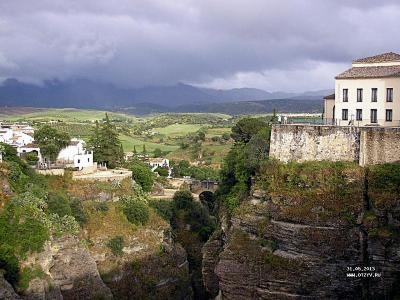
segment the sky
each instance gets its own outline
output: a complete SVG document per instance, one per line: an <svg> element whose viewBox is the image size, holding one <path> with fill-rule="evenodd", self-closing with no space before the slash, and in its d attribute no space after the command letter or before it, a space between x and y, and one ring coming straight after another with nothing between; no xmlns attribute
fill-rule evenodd
<svg viewBox="0 0 400 300"><path fill-rule="evenodd" d="M84 78L125 87L137 87L153 85L172 85L180 82L221 89L248 87L258 88L270 91L302 91L334 88L334 77L349 67L353 59L391 51L400 53L400 1L395 0L66 0L0 0L0 80L16 78L22 81L39 83L43 80L57 78L61 80Z"/></svg>

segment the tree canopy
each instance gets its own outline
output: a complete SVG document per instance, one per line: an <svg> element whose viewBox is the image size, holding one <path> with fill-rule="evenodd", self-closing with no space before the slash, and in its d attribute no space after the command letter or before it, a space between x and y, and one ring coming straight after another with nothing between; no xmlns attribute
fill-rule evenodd
<svg viewBox="0 0 400 300"><path fill-rule="evenodd" d="M106 114L105 122L100 125L97 121L95 127L89 140L89 146L93 149L94 153L94 160L100 163L106 163L109 168L115 168L123 162L123 150L122 145L119 139L119 135L115 126L110 120L107 113Z"/></svg>
<svg viewBox="0 0 400 300"><path fill-rule="evenodd" d="M132 171L132 178L136 181L134 182L138 183L145 192L150 192L153 186L154 180L154 173L150 170L149 166L137 159L134 159L127 164L127 168Z"/></svg>
<svg viewBox="0 0 400 300"><path fill-rule="evenodd" d="M239 142L246 143L250 141L251 137L261 130L262 128L266 128L267 127L267 123L261 120L253 118L244 118L240 120L232 127L232 131L231 136L235 141L235 142Z"/></svg>
<svg viewBox="0 0 400 300"><path fill-rule="evenodd" d="M54 128L48 125L44 125L34 133L34 138L40 149L43 156L47 158L51 161L55 161L59 153L63 148L67 147L70 141L70 136L65 132L61 132Z"/></svg>

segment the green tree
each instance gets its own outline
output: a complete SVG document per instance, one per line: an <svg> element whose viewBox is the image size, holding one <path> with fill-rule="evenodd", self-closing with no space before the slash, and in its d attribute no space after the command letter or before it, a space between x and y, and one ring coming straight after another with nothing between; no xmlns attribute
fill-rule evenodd
<svg viewBox="0 0 400 300"><path fill-rule="evenodd" d="M58 131L58 130L48 125L43 125L39 130L35 131L34 138L40 149L42 155L51 161L55 161L59 153L63 148L67 147L70 141L70 137L67 133Z"/></svg>
<svg viewBox="0 0 400 300"><path fill-rule="evenodd" d="M240 120L232 127L232 130L231 137L237 142L245 143L250 142L249 141L251 137L262 129L267 127L267 124L265 122L258 119L252 118L244 118Z"/></svg>
<svg viewBox="0 0 400 300"><path fill-rule="evenodd" d="M149 208L146 202L134 196L128 196L130 197L126 197L122 198L123 211L127 218L129 222L130 222L136 225L146 225L149 220L150 213L149 212Z"/></svg>
<svg viewBox="0 0 400 300"><path fill-rule="evenodd" d="M132 171L132 178L136 181L134 182L138 183L145 192L150 192L153 186L154 180L154 175L151 171L148 165L145 164L137 159L133 160L127 164L127 168Z"/></svg>
<svg viewBox="0 0 400 300"><path fill-rule="evenodd" d="M102 163L106 163L109 168L115 168L123 162L123 150L122 145L119 139L119 135L114 124L112 124L106 112L105 122L100 126L97 122L95 129L93 131L89 141L89 146L93 149L94 153L94 159L98 162Z"/></svg>
<svg viewBox="0 0 400 300"><path fill-rule="evenodd" d="M162 157L163 154L161 149L160 148L156 148L153 153L154 155L154 157Z"/></svg>
<svg viewBox="0 0 400 300"><path fill-rule="evenodd" d="M162 167L158 167L155 169L155 173L156 171L160 176L167 177L169 173L167 168Z"/></svg>
<svg viewBox="0 0 400 300"><path fill-rule="evenodd" d="M220 174L221 180L219 189L217 193L217 197L226 204L228 208L232 211L239 205L241 200L248 194L251 184L252 177L256 175L263 160L268 160L270 136L270 128L262 121L247 118L240 121L232 128L233 136L236 142L226 157Z"/></svg>

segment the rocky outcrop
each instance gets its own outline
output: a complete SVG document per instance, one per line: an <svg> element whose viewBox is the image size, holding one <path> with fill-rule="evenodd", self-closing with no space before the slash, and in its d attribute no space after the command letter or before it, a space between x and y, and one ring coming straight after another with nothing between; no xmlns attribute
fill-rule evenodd
<svg viewBox="0 0 400 300"><path fill-rule="evenodd" d="M44 279L36 278L30 281L28 289L24 293L24 298L29 299L92 299L98 297L105 299L113 299L111 291L104 283L101 278L97 269L97 265L87 249L80 245L79 240L73 237L65 237L46 244L44 251L36 255L32 256L25 262L25 266L34 265L39 265L43 271L47 276Z"/></svg>
<svg viewBox="0 0 400 300"><path fill-rule="evenodd" d="M220 247L215 239L210 240L203 249L203 275L206 287L216 296L218 287L222 299L392 299L400 294L400 199L396 190L400 185L400 181L394 184L395 188L385 192L390 185L383 184L382 191L366 182L363 170L356 167L344 169L333 175L326 171L323 178L300 171L291 177L297 182L292 189L292 179L282 172L282 181L269 183L274 189L254 193L248 200L244 201L229 219L231 225L225 228L222 250L216 258L215 253ZM313 181L301 178L314 176Z"/></svg>
<svg viewBox="0 0 400 300"><path fill-rule="evenodd" d="M114 265L117 267L102 275L103 279L113 292L115 298L122 299L191 299L192 293L189 272L189 267L185 250L180 246L174 243L169 232L165 232L162 236L163 240L157 253L150 253L146 256L142 256L139 258L123 258Z"/></svg>
<svg viewBox="0 0 400 300"><path fill-rule="evenodd" d="M17 300L21 299L15 292L12 286L4 279L3 274L1 269L0 272L0 300Z"/></svg>
<svg viewBox="0 0 400 300"><path fill-rule="evenodd" d="M210 238L203 247L202 250L203 259L202 260L202 270L203 280L204 286L209 293L212 298L216 297L219 292L219 281L217 276L215 273L215 267L217 266L219 259L219 255L223 248L222 231L216 231Z"/></svg>

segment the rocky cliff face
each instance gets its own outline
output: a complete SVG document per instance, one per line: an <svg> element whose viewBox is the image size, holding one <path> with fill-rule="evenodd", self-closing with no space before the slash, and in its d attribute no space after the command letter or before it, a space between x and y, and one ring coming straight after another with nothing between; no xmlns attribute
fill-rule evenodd
<svg viewBox="0 0 400 300"><path fill-rule="evenodd" d="M337 166L330 164L317 169L313 166L291 167L276 165L268 173L261 176L253 188L252 196L241 204L239 208L230 216L219 235L215 234L203 248L203 274L206 286L214 297L219 293L223 299L362 299L391 299L400 293L400 239L399 232L400 218L399 177L380 185L371 184L383 173L378 168L372 169L366 175L364 169L351 165ZM369 271L361 273L358 268Z"/></svg>
<svg viewBox="0 0 400 300"><path fill-rule="evenodd" d="M78 239L71 237L65 237L47 243L43 252L30 256L25 263L26 266L33 265L39 265L45 274L44 278L35 278L29 282L29 287L24 293L24 299L87 299L99 297L106 299L112 299L112 295L110 290L103 282L98 272L96 263L87 249L80 245Z"/></svg>
<svg viewBox="0 0 400 300"><path fill-rule="evenodd" d="M42 276L34 278L29 282L29 287L20 295L24 299L146 299L187 299L191 294L188 265L185 251L180 247L174 244L167 234L162 236L162 249L157 253L141 259L135 259L128 255L119 259L111 256L101 255L97 252L89 251L79 239L70 236L57 239L46 243L44 251L29 256L27 260L23 262L23 267L39 266L44 273ZM4 286L8 288L4 293L4 297L0 299L19 299L9 284L3 280ZM143 251L143 247L134 249L128 245L124 249L125 253ZM111 271L104 273L100 276L99 270L104 272L105 264L113 267Z"/></svg>

